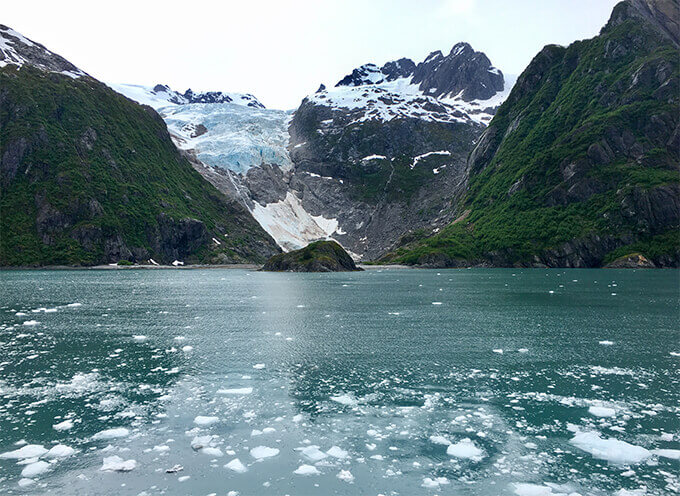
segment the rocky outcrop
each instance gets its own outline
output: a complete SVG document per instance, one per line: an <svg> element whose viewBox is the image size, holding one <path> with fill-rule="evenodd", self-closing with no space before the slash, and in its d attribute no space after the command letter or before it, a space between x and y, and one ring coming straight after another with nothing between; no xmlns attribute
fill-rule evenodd
<svg viewBox="0 0 680 496"><path fill-rule="evenodd" d="M263 271L286 272L340 272L357 271L363 269L357 268L353 260L339 244L333 241L318 241L308 245L307 247L287 253L274 256L267 261L262 269Z"/></svg>
<svg viewBox="0 0 680 496"><path fill-rule="evenodd" d="M606 265L605 268L629 269L633 269L656 268L655 264L649 260L644 255L637 253L626 255L621 257Z"/></svg>

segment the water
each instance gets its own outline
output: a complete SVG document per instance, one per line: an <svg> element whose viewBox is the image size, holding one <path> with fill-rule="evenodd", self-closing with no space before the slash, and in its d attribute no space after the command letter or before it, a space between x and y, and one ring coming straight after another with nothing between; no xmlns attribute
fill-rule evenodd
<svg viewBox="0 0 680 496"><path fill-rule="evenodd" d="M0 494L149 494L332 495L431 495L676 494L680 489L678 453L680 446L680 343L678 271L552 270L386 270L347 274L270 274L241 270L13 271L0 273L0 454L18 449L22 441L48 449L59 443L75 449L72 456L42 460L0 459ZM132 467L130 472L102 471L103 459L116 456ZM115 428L122 437L107 439L96 433ZM184 468L178 473L165 473L177 464Z"/></svg>

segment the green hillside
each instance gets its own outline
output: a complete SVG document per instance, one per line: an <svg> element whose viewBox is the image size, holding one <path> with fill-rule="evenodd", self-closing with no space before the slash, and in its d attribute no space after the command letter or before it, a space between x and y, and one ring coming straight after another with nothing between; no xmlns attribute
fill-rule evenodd
<svg viewBox="0 0 680 496"><path fill-rule="evenodd" d="M609 22L598 37L565 47L545 46L520 77L508 100L504 103L470 157L468 191L459 208L460 219L433 235L429 232L414 232L382 261L440 266L495 265L599 266L628 253L640 252L661 266L677 266L680 261L679 215L680 209L680 117L680 61L677 44L654 24L641 16L633 2L623 2L616 7Z"/></svg>
<svg viewBox="0 0 680 496"><path fill-rule="evenodd" d="M138 105L90 77L74 78L25 66L20 69L10 65L0 69L0 236L0 266L69 264L88 265L122 260L145 261L151 258L160 263L173 261L222 263L231 262L261 262L279 251L273 241L240 205L226 198L200 176L174 147L163 121L152 109Z"/></svg>

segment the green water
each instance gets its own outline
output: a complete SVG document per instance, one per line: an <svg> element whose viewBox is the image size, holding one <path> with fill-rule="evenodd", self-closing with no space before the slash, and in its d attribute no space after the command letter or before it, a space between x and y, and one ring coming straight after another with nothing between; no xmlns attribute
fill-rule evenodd
<svg viewBox="0 0 680 496"><path fill-rule="evenodd" d="M675 494L680 490L680 312L679 271L553 270L377 270L348 274L274 274L237 270L129 270L121 271L0 271L0 454L17 450L25 443L49 449L58 443L76 450L68 457L0 458L0 494L89 494L390 495L626 495ZM135 461L130 472L102 471L103 459L114 456ZM103 439L99 432L122 427L121 437ZM262 445L274 456L259 459ZM178 473L165 473L176 464L184 467Z"/></svg>

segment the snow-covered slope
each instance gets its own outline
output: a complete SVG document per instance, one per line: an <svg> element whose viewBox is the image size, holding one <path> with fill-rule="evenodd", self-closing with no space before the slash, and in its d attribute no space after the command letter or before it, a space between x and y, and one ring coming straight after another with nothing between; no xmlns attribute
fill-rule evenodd
<svg viewBox="0 0 680 496"><path fill-rule="evenodd" d="M449 55L445 56L439 51L433 52L422 62L417 65L408 58L389 62L380 67L374 64L365 64L346 76L333 88L322 87L315 93L307 97L308 101L314 104L351 111L360 111L351 123L373 120L386 121L398 118L415 118L435 122L450 122L488 124L499 106L507 97L517 77L505 78L500 70L493 66L483 53L475 52L468 43L458 43L452 49Z"/></svg>
<svg viewBox="0 0 680 496"><path fill-rule="evenodd" d="M0 25L0 67L4 67L8 65L12 65L20 68L25 65L29 65L45 71L60 73L75 78L83 76L87 76L87 74L60 56L50 51L42 45L31 40L14 30L4 25Z"/></svg>
<svg viewBox="0 0 680 496"><path fill-rule="evenodd" d="M158 84L154 87L128 84L111 84L110 82L109 86L116 91L140 103L148 105L156 109L170 105L183 105L195 103L230 103L255 108L266 108L253 95L247 94L217 91L198 92L188 89L183 93L173 90L169 86Z"/></svg>

